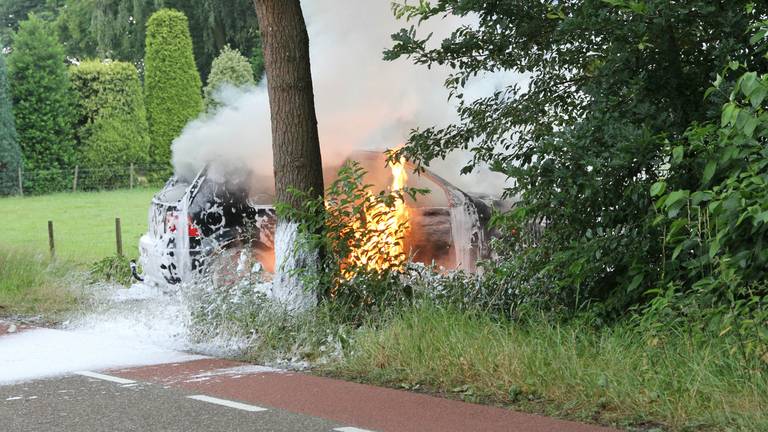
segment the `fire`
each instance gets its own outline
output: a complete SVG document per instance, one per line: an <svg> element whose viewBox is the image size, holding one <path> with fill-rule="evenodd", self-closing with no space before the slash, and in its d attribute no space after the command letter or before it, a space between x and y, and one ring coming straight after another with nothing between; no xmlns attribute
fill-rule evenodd
<svg viewBox="0 0 768 432"><path fill-rule="evenodd" d="M363 218L354 222L353 227L356 234L356 245L348 258L346 267L355 268L362 268L372 271L378 271L402 267L406 257L404 241L405 235L409 229L409 218L407 206L402 198L402 194L407 178L404 159L400 159L397 163L391 164L392 182L389 188L394 197L391 205L387 205L379 200L374 200L374 195L369 192L364 204L365 213ZM352 270L346 271L342 270L345 276L350 277L354 275Z"/></svg>

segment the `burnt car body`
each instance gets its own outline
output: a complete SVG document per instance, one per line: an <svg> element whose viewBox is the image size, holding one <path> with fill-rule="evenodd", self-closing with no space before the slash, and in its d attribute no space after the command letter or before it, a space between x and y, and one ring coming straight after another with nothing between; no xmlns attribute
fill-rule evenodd
<svg viewBox="0 0 768 432"><path fill-rule="evenodd" d="M215 179L204 168L191 183L175 176L168 180L163 189L153 197L149 213L149 231L141 237L139 244L141 265L144 271L144 281L153 284L178 284L188 275L202 270L208 257L216 250L241 246L247 241L257 250L267 254L272 247L271 237L274 233L275 211L272 206L253 203L243 185Z"/></svg>
<svg viewBox="0 0 768 432"><path fill-rule="evenodd" d="M165 284L174 285L183 281L204 269L210 257L217 250L242 248L247 246L252 256L268 272L274 272L274 235L276 216L273 205L274 189L270 178L255 179L251 176L232 175L236 180L212 173L204 168L191 182L173 176L153 198L149 214L149 230L140 240L140 262L144 271L145 282L156 285ZM487 239L489 235L487 225L494 203L470 196L428 170L418 175L410 175L406 186L430 190L429 194L407 202L410 224L410 232L406 239L406 246L414 261L437 265L449 269L457 268L474 272L477 260L488 256ZM368 171L365 181L383 189L391 182L391 171L386 166L383 154L376 152L358 152L351 158L357 161ZM325 170L326 182L332 181L337 167Z"/></svg>

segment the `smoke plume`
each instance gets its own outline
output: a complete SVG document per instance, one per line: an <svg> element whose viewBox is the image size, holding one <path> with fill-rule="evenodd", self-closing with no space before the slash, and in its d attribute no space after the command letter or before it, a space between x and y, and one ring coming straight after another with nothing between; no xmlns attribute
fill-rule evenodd
<svg viewBox="0 0 768 432"><path fill-rule="evenodd" d="M395 19L390 9L390 2L379 0L313 0L302 2L310 39L310 54L321 148L325 166L338 165L355 150L383 150L401 145L412 128L448 124L456 120L455 108L449 101L443 83L449 72L445 69L412 65L407 58L388 63L382 60L382 51L391 45L390 35L410 24ZM244 165L262 175L272 176L271 131L268 96L263 79L259 87L244 89L222 88L220 98L226 104L213 115L204 115L188 124L181 135L173 144L173 164L178 175L189 180L206 164L230 173L232 167ZM467 191L501 191L505 182L504 176L486 171L459 177L459 169L467 160L467 154L458 153L434 165L435 172ZM468 88L469 96L487 94L520 78L510 74L494 74L475 80ZM451 17L427 25L420 31L434 33L433 41L439 41L461 22Z"/></svg>

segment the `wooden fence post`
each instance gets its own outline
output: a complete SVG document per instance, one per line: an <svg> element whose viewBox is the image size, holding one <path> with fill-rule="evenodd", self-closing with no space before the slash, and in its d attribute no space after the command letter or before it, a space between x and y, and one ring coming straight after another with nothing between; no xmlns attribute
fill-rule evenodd
<svg viewBox="0 0 768 432"><path fill-rule="evenodd" d="M119 256L123 256L122 234L121 231L121 221L119 217L115 219L115 227L116 243L117 255Z"/></svg>
<svg viewBox="0 0 768 432"><path fill-rule="evenodd" d="M76 165L74 170L74 174L72 191L75 192L77 191L78 179L79 171L79 167L80 166Z"/></svg>
<svg viewBox="0 0 768 432"><path fill-rule="evenodd" d="M23 184L23 180L22 167L20 164L18 168L18 172L19 190L20 196L24 196Z"/></svg>
<svg viewBox="0 0 768 432"><path fill-rule="evenodd" d="M134 185L134 165L132 162L130 165L130 189L133 189Z"/></svg>
<svg viewBox="0 0 768 432"><path fill-rule="evenodd" d="M48 222L48 230L49 244L50 254L52 259L55 258L55 249L54 236L53 223L50 219Z"/></svg>

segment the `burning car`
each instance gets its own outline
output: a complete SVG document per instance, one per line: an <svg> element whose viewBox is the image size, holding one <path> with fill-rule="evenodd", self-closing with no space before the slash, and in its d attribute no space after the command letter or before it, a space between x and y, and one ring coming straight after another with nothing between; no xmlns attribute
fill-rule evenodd
<svg viewBox="0 0 768 432"><path fill-rule="evenodd" d="M149 214L149 230L140 240L140 262L143 268L145 282L156 285L180 283L205 268L207 261L216 250L249 247L255 261L259 261L267 272L274 272L274 232L276 224L276 214L273 206L274 188L271 178L256 178L252 175L217 175L206 168L189 182L174 175L153 198ZM431 191L415 200L408 198L405 203L410 228L405 240L405 247L414 261L437 265L447 269L459 269L474 271L478 260L488 256L487 225L493 203L465 193L430 171L410 176L405 175L408 164L401 166L387 166L383 154L378 152L358 152L352 156L367 172L366 181L381 189L407 186ZM327 169L326 182L333 181L335 169Z"/></svg>

